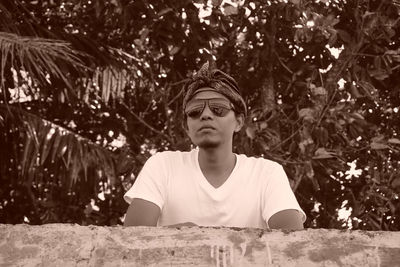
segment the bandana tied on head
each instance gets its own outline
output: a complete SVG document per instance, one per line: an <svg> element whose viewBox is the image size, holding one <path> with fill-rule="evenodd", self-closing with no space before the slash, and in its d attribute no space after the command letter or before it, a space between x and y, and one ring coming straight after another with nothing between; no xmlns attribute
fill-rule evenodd
<svg viewBox="0 0 400 267"><path fill-rule="evenodd" d="M191 98L197 93L203 91L204 87L210 87L215 91L223 95L230 100L233 104L237 113L242 113L246 116L247 112L247 108L245 102L240 93L239 88L236 82L232 77L218 69L212 69L207 61L201 68L184 86L185 96L183 102L183 110L185 110L186 105Z"/></svg>

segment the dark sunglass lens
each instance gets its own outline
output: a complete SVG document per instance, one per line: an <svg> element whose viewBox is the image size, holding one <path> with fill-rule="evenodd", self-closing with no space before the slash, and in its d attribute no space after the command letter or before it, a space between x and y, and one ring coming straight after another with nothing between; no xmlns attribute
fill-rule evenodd
<svg viewBox="0 0 400 267"><path fill-rule="evenodd" d="M202 109L198 108L197 109L193 109L186 112L188 113L186 113L188 117L193 118L197 118L201 115L202 111Z"/></svg>
<svg viewBox="0 0 400 267"><path fill-rule="evenodd" d="M225 107L217 106L213 106L212 105L211 110L216 116L223 117L227 115L230 110L231 109L229 109Z"/></svg>

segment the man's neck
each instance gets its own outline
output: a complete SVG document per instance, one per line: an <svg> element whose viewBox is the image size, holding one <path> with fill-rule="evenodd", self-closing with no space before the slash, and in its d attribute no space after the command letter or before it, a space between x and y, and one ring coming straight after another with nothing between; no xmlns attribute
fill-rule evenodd
<svg viewBox="0 0 400 267"><path fill-rule="evenodd" d="M200 147L199 154L199 164L201 169L203 173L211 184L215 186L216 185L218 186L225 182L234 168L236 161L236 157L231 149L209 148L205 149Z"/></svg>

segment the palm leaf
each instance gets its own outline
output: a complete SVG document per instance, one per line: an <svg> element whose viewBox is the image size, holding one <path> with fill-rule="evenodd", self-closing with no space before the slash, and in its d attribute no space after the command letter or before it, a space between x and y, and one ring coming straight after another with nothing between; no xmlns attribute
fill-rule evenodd
<svg viewBox="0 0 400 267"><path fill-rule="evenodd" d="M0 48L1 53L0 75L1 79L0 86L4 87L5 81L9 86L14 83L9 69L22 70L28 72L30 77L37 82L40 89L40 94L44 94L58 90L58 93L72 100L60 87L67 87L72 95L88 102L89 91L93 91L105 103L109 103L110 98L114 101L123 97L126 87L130 81L140 78L135 75L138 69L145 75L148 71L142 65L142 60L120 49L108 46L80 33L76 34L66 33L62 24L50 30L44 26L40 22L27 7L26 3L19 0L0 2ZM84 89L85 93L79 94L80 85L75 82L83 80L85 84ZM50 74L50 80L45 76ZM88 68L90 64L94 69ZM4 78L8 76L8 82Z"/></svg>
<svg viewBox="0 0 400 267"><path fill-rule="evenodd" d="M131 66L130 73L122 66L116 60L108 63L116 65L110 65L93 70L83 64L81 59L87 57L91 57L87 54L74 50L69 43L63 41L33 37L22 37L15 34L0 32L0 49L1 53L0 72L0 86L4 88L6 77L5 73L10 71L13 67L18 75L20 70L27 72L32 79L38 83L39 88L44 89L49 88L54 91L56 87L50 83L53 81L48 76L61 80L66 87L81 99L88 102L87 91L90 90L95 91L104 103L109 103L111 96L113 101L123 98L126 86L135 78L131 73L137 69ZM85 94L77 94L75 85L72 80L76 81L77 76L71 76L68 70L81 72L79 76L84 77ZM114 53L116 58L122 57L130 61L137 61L139 60L126 53ZM109 48L110 52L116 49ZM19 79L25 79L19 75ZM87 79L88 75L90 75L91 79Z"/></svg>
<svg viewBox="0 0 400 267"><path fill-rule="evenodd" d="M72 186L82 179L87 180L88 169L91 168L102 170L102 173L106 174L106 178L112 184L118 175L116 168L116 156L110 151L94 143L87 139L49 121L15 107L11 106L0 105L0 114L4 119L5 123L16 125L21 132L24 139L22 150L19 160L21 167L21 174L24 180L28 182L34 177L37 170L44 169L49 163L66 164L65 168L67 172L65 184ZM38 144L37 143L31 132L36 132ZM82 172L83 177L79 176Z"/></svg>
<svg viewBox="0 0 400 267"><path fill-rule="evenodd" d="M27 71L34 80L40 82L40 85L48 87L47 75L62 80L66 86L72 89L72 85L65 69L63 69L59 66L67 66L73 69L89 70L89 68L83 64L80 57L84 55L82 52L78 52L72 49L70 44L64 41L49 39L34 37L25 37L10 33L0 32L1 69L0 70L1 86L4 87L5 77L4 73L13 67L17 72L20 70Z"/></svg>

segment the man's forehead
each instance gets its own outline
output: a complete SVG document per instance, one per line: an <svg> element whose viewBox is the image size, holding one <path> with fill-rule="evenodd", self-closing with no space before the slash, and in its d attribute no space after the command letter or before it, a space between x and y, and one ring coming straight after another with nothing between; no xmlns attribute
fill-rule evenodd
<svg viewBox="0 0 400 267"><path fill-rule="evenodd" d="M201 88L198 93L195 94L192 99L203 99L218 98L222 98L228 100L230 100L227 98L222 94L216 91L212 88L207 87L205 88Z"/></svg>

